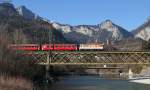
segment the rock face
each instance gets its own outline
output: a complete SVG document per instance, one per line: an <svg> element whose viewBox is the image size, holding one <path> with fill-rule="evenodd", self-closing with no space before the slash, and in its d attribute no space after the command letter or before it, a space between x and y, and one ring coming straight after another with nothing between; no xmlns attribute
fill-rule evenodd
<svg viewBox="0 0 150 90"><path fill-rule="evenodd" d="M150 19L148 19L148 21L143 24L135 30L132 32L134 34L135 38L140 38L147 41L150 39Z"/></svg>
<svg viewBox="0 0 150 90"><path fill-rule="evenodd" d="M53 23L53 26L57 29L62 31L64 35L67 39L71 39L72 41L76 41L75 40L80 43L94 42L98 41L105 42L109 39L113 41L118 41L123 39L124 38L132 37L132 34L126 30L119 26L115 24L110 20L107 20L97 25L83 25L73 26L65 24Z"/></svg>
<svg viewBox="0 0 150 90"><path fill-rule="evenodd" d="M100 28L101 30L105 30L111 33L111 37L108 37L114 40L122 40L123 38L127 38L132 36L132 34L123 28L115 24L109 20L107 20L105 21L100 24Z"/></svg>
<svg viewBox="0 0 150 90"><path fill-rule="evenodd" d="M35 19L43 19L41 17L35 14L24 6L21 6L17 8L16 9L19 15L23 16L24 18L32 20Z"/></svg>
<svg viewBox="0 0 150 90"><path fill-rule="evenodd" d="M92 28L93 27L89 27L88 25L75 26L71 26L66 24L65 26L65 24L53 23L52 22L53 26L53 27L57 28L56 29L61 31L65 37L66 38L70 41L76 42L79 43L85 43L89 41L89 39L90 39L94 38L92 36L94 32L94 30L90 28Z"/></svg>

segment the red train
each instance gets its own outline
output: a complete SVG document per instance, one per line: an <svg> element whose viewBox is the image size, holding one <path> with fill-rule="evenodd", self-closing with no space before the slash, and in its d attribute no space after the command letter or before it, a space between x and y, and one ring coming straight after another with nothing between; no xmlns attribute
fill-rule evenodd
<svg viewBox="0 0 150 90"><path fill-rule="evenodd" d="M55 50L59 51L60 50L65 51L66 50L70 51L77 50L77 45L75 44L45 44L41 46L41 50L46 51L51 50Z"/></svg>
<svg viewBox="0 0 150 90"><path fill-rule="evenodd" d="M41 44L43 45L35 44L12 44L8 46L9 49L18 50L33 51L39 51L37 50L47 51L51 50L58 51L68 51L83 50L103 50L103 44L77 44L79 45L75 44Z"/></svg>
<svg viewBox="0 0 150 90"><path fill-rule="evenodd" d="M15 50L19 50L32 51L36 51L40 50L45 51L52 50L61 51L59 50L63 51L67 50L70 51L77 50L77 45L75 44L45 44L41 45L37 44L12 44L7 47L10 49Z"/></svg>
<svg viewBox="0 0 150 90"><path fill-rule="evenodd" d="M40 48L38 44L12 44L7 46L9 47L7 48L14 50L20 50L31 51L35 51L40 50Z"/></svg>

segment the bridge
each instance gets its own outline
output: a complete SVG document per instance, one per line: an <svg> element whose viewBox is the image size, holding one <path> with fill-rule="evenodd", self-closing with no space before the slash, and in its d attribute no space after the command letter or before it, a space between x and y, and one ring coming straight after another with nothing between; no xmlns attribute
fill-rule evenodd
<svg viewBox="0 0 150 90"><path fill-rule="evenodd" d="M31 59L32 62L41 65L45 65L46 73L46 82L48 82L50 73L49 72L49 71L51 67L49 66L71 65L79 66L83 66L84 67L78 69L96 69L98 70L103 69L107 69L128 70L128 78L132 78L133 74L130 67L126 65L150 65L150 52L113 52L95 51L27 51L25 52L19 52L15 53L20 57L23 58L28 57L26 58ZM117 66L112 66L115 65L120 65L119 67ZM108 65L107 66L107 67L104 66Z"/></svg>
<svg viewBox="0 0 150 90"><path fill-rule="evenodd" d="M34 52L30 51L26 51L28 52L24 52L18 53L16 54L22 57L32 57L32 61L35 63L43 65L111 65L124 64L128 65L135 64L150 64L150 52L113 52L95 51L48 51L50 52L44 51L36 51Z"/></svg>

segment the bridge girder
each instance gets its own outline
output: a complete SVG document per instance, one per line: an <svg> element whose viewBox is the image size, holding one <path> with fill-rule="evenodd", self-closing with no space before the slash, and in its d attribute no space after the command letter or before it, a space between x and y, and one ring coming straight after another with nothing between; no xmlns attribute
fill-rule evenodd
<svg viewBox="0 0 150 90"><path fill-rule="evenodd" d="M35 53L35 52L23 54L21 56L29 57L30 56L34 58L33 61L35 63L41 64L44 65L48 65L46 64L53 65L89 65L112 64L150 64L150 52L94 52L88 51L90 52L77 52L73 51L67 52L62 52L64 51L58 52L55 51L50 53L49 52ZM50 60L47 64L47 55L49 55Z"/></svg>

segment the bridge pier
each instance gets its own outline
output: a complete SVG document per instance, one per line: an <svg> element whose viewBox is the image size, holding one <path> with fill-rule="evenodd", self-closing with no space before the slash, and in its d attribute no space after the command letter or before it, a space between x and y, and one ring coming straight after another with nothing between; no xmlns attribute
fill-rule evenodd
<svg viewBox="0 0 150 90"><path fill-rule="evenodd" d="M130 67L128 70L128 79L133 79L133 73Z"/></svg>

